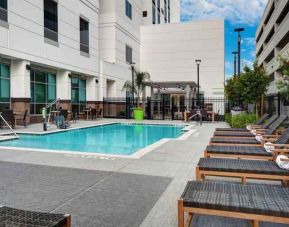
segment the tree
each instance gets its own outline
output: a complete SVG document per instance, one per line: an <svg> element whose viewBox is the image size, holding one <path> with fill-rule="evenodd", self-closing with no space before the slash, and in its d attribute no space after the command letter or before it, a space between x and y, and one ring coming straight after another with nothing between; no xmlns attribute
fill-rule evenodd
<svg viewBox="0 0 289 227"><path fill-rule="evenodd" d="M267 92L269 84L270 84L270 78L267 74L265 70L262 66L258 66L257 62L255 61L252 69L246 65L244 66L243 71L239 79L240 89L240 93L244 104L255 104L256 108L256 114L258 111L258 104L259 104L262 97Z"/></svg>
<svg viewBox="0 0 289 227"><path fill-rule="evenodd" d="M240 90L239 92L240 87L239 82L239 78L235 76L228 79L227 79L225 87L225 92L227 97L231 103L236 104L238 101L238 97Z"/></svg>
<svg viewBox="0 0 289 227"><path fill-rule="evenodd" d="M149 79L150 81L150 74L147 72L136 71L135 74L134 87L134 91L132 91L132 81L126 81L122 89L123 90L136 94L137 98L137 106L139 109L140 105L140 96L141 94L144 90L146 86L145 82L146 83Z"/></svg>
<svg viewBox="0 0 289 227"><path fill-rule="evenodd" d="M281 95L287 100L289 100L289 56L287 57L280 57L279 60L280 64L280 68L281 70L283 75L282 76L276 83L277 88Z"/></svg>

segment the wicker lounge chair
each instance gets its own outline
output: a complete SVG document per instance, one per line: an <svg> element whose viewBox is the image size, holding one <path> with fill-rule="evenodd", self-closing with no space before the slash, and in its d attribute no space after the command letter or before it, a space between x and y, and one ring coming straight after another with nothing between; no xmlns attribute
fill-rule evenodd
<svg viewBox="0 0 289 227"><path fill-rule="evenodd" d="M244 145L257 146L261 146L261 143L254 138L250 138L232 137L213 137L210 142L210 145L220 145L233 144L241 146ZM274 123L270 125L269 129L261 130L265 132L266 132L267 135L263 136L266 137L271 136L287 118L287 116L283 115L281 115Z"/></svg>
<svg viewBox="0 0 289 227"><path fill-rule="evenodd" d="M273 115L269 118L267 122L264 123L264 121L268 118L269 115L268 114L264 114L256 123L256 124L251 127L256 128L266 128L270 126L278 117L278 115ZM238 132L249 132L249 130L245 128L216 128L216 131L220 131L231 132L231 131ZM264 124L262 125L263 122Z"/></svg>
<svg viewBox="0 0 289 227"><path fill-rule="evenodd" d="M281 169L274 161L254 160L245 160L222 158L201 158L196 168L196 180L203 180L207 176L215 176L230 177L241 178L244 185L247 179L253 179L274 180L281 181L284 185L289 186L289 170Z"/></svg>
<svg viewBox="0 0 289 227"><path fill-rule="evenodd" d="M271 153L267 152L264 147L244 146L227 146L211 145L207 146L206 151L205 149L204 156L207 157L225 157L234 158L255 159L272 160L279 154L288 154L289 152L289 145L287 144L289 140L289 128L287 128L287 129L277 140L273 141L272 140L270 141L275 143L270 146L274 146L274 151Z"/></svg>
<svg viewBox="0 0 289 227"><path fill-rule="evenodd" d="M178 201L178 226L183 227L185 220L184 215L186 212L189 216L188 225L190 223L194 214L212 215L219 216L237 218L250 220L253 227L258 227L260 222L272 222L289 224L289 189L276 186L252 185L245 185L216 182L203 182L189 181L181 197Z"/></svg>
<svg viewBox="0 0 289 227"><path fill-rule="evenodd" d="M28 211L16 209L4 206L0 207L0 226L23 227L37 227L70 227L71 225L71 216L69 215L57 214L47 213Z"/></svg>

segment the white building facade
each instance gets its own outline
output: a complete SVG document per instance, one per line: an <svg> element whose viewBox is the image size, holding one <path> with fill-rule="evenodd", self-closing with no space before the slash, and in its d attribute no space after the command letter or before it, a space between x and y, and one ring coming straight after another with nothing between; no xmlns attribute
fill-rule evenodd
<svg viewBox="0 0 289 227"><path fill-rule="evenodd" d="M266 7L259 26L256 33L256 56L258 60L258 65L263 65L267 72L270 76L272 80L271 84L269 88L268 95L275 94L278 92L276 86L276 81L282 76L282 72L279 68L278 56L285 56L289 57L289 1L285 0L269 0Z"/></svg>
<svg viewBox="0 0 289 227"><path fill-rule="evenodd" d="M130 63L134 61L136 69L149 72L152 76L152 80L165 81L196 81L194 58L199 58L203 60L201 74L201 89L204 95L223 95L224 75L224 29L223 21L202 21L180 24L180 0L30 0L0 0L0 109L11 108L15 111L23 111L27 109L32 123L39 120L42 107L59 97L62 108L80 112L83 109L89 107L96 108L101 107L103 98L116 97L125 97L127 93L121 89L126 81L131 79L131 70ZM177 48L179 52L168 54L166 48L172 49ZM162 35L163 31L168 32L169 36ZM161 36L162 45L158 45ZM173 35L176 30L178 35Z"/></svg>

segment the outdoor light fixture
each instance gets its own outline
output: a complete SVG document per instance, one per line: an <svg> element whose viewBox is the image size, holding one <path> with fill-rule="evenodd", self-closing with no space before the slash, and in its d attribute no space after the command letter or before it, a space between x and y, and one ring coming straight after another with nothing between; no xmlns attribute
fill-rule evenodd
<svg viewBox="0 0 289 227"><path fill-rule="evenodd" d="M99 80L97 79L95 81L97 85L99 82Z"/></svg>
<svg viewBox="0 0 289 227"><path fill-rule="evenodd" d="M30 71L31 70L31 66L30 65L26 65L26 69Z"/></svg>
<svg viewBox="0 0 289 227"><path fill-rule="evenodd" d="M199 59L195 60L195 61L197 65L197 106L199 107L200 104L199 99L200 96L199 91L199 72L200 72L199 68L202 61Z"/></svg>

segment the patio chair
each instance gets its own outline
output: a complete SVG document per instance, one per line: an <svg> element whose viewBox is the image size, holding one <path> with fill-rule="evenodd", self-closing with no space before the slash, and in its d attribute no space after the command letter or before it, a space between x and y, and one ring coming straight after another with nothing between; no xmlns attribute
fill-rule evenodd
<svg viewBox="0 0 289 227"><path fill-rule="evenodd" d="M255 124L255 125L250 126L253 128L266 128L270 126L278 117L278 115L273 115L269 118L267 122L264 121L268 118L269 114L263 114L265 115L261 116ZM234 131L243 131L248 132L250 131L246 128L216 128L216 131ZM264 123L263 125L261 124Z"/></svg>
<svg viewBox="0 0 289 227"><path fill-rule="evenodd" d="M273 160L276 155L289 153L289 149L289 145L287 144L289 140L289 126L286 131L278 138L274 139L270 139L270 142L274 142L274 144L269 145L274 147L274 149L272 153L265 151L267 150L263 147L245 146L227 146L211 145L207 146L207 147L204 153L204 156L208 158L211 157L224 157L244 159L254 159ZM287 150L283 148L287 148L288 150Z"/></svg>
<svg viewBox="0 0 289 227"><path fill-rule="evenodd" d="M206 176L233 177L231 178L241 178L243 184L246 184L247 179L258 179L276 181L281 181L285 186L289 186L289 171L281 168L277 165L275 161L261 160L252 160L221 158L201 158L196 168L196 180L204 180Z"/></svg>
<svg viewBox="0 0 289 227"><path fill-rule="evenodd" d="M102 109L99 109L99 111L97 111L96 119L100 118L101 120L102 118Z"/></svg>
<svg viewBox="0 0 289 227"><path fill-rule="evenodd" d="M55 116L54 121L54 122L57 126L57 128L62 129L67 129L69 126L70 128L70 126L66 120L65 122L65 119L63 115L58 115L60 116Z"/></svg>
<svg viewBox="0 0 289 227"><path fill-rule="evenodd" d="M0 206L0 218L1 226L11 226L15 227L19 226L24 227L38 226L45 227L70 227L71 225L71 216L67 214L57 214L40 212L36 212L17 209L11 208L6 206L2 206L1 208Z"/></svg>
<svg viewBox="0 0 289 227"><path fill-rule="evenodd" d="M232 137L233 138L225 137L213 137L210 142L210 145L232 145L232 144L240 146L248 145L255 146L261 146L262 143L258 141L254 138L250 138ZM283 115L281 115L274 123L270 125L269 129L265 130L267 129L259 130L266 132L266 133L267 134L262 136L268 140L279 127L287 118L287 116Z"/></svg>
<svg viewBox="0 0 289 227"><path fill-rule="evenodd" d="M210 215L249 220L254 227L258 227L260 222L271 222L289 224L289 189L277 186L269 186L253 184L251 185L245 185L221 182L205 182L189 181L187 184L183 193L178 201L178 227L184 227L185 219L184 213L187 213L189 217L188 224L190 226L192 218L194 214Z"/></svg>
<svg viewBox="0 0 289 227"><path fill-rule="evenodd" d="M91 120L95 120L97 116L97 110L95 109L91 109L91 113L90 111L91 116Z"/></svg>
<svg viewBox="0 0 289 227"><path fill-rule="evenodd" d="M14 117L13 110L6 109L6 111L5 109L2 113L2 116L9 125L13 128L15 128L15 121ZM4 124L5 125L2 119L1 120L1 126L3 129Z"/></svg>
<svg viewBox="0 0 289 227"><path fill-rule="evenodd" d="M280 126L280 121L284 122L283 121L282 119L285 118L285 121L287 117L285 115L281 115L278 119L271 124L270 125L264 124L262 128L256 129L255 128L256 133L254 134L250 131L247 132L243 131L215 131L214 133L214 137L249 137L253 137L257 136L255 134L263 135L265 134L270 134L272 127L275 133L275 128ZM269 130L269 133L268 132Z"/></svg>

